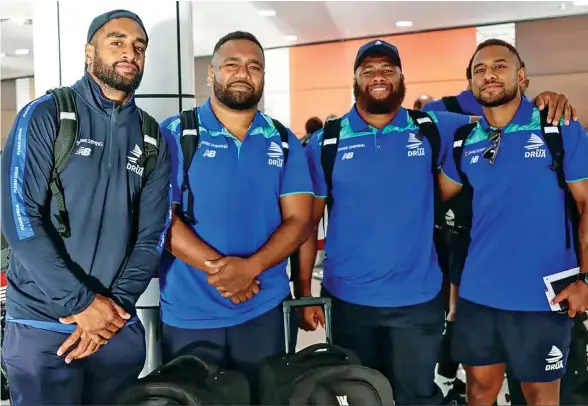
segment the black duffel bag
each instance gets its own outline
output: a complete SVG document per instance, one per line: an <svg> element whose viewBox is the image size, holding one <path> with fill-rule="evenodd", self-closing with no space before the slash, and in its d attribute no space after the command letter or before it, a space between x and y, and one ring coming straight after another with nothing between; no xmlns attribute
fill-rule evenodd
<svg viewBox="0 0 588 406"><path fill-rule="evenodd" d="M182 355L157 369L145 377L138 380L117 397L116 405L250 405L250 400L249 382L242 373L230 370L221 370L215 365L207 362L193 355Z"/></svg>
<svg viewBox="0 0 588 406"><path fill-rule="evenodd" d="M358 357L353 352L331 344L331 298L303 298L302 299L285 301L283 305L284 314L285 332L290 331L290 310L295 307L316 306L320 305L324 307L326 327L326 344L314 344L294 354L287 332L285 338L286 354L269 357L262 365L260 372L261 405L332 405L336 406L357 405L375 406L382 405L394 405L392 389L387 379L379 372L361 365Z"/></svg>

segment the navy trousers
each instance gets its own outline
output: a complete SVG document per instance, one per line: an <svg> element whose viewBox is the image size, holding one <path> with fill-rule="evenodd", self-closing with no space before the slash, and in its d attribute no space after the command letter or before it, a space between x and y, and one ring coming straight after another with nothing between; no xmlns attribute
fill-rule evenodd
<svg viewBox="0 0 588 406"><path fill-rule="evenodd" d="M324 288L323 295L332 297L332 331L334 344L352 350L358 355L364 366L380 371L388 378L393 389L396 405L440 405L444 395L434 381L435 377L434 372L439 353L444 325L444 304L441 295L428 302L412 306L393 308L377 308L352 304L331 296Z"/></svg>
<svg viewBox="0 0 588 406"><path fill-rule="evenodd" d="M166 363L183 354L193 354L207 361L214 363L222 368L230 368L242 372L249 380L251 390L252 404L258 403L258 376L260 363L270 356L284 353L284 328L282 308L281 305L260 316L239 325L225 328L203 329L185 329L163 324L162 347L162 354L163 362ZM297 325L293 325L297 330Z"/></svg>
<svg viewBox="0 0 588 406"><path fill-rule="evenodd" d="M125 327L96 353L85 359L72 361L69 365L65 363L65 357L56 356L57 350L66 339L68 334L44 330L8 321L6 328L2 353L6 365L12 405L105 405L114 404L114 399L119 392L137 379L144 365L145 359L145 335L140 321Z"/></svg>

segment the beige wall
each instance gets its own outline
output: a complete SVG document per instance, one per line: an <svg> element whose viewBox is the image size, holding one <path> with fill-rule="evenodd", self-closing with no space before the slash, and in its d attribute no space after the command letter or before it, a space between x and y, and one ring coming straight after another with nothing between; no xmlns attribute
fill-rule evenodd
<svg viewBox="0 0 588 406"><path fill-rule="evenodd" d="M0 124L0 138L1 146L3 147L5 141L14 122L17 112L17 88L15 80L2 80L0 89L1 99ZM23 78L29 81L29 95L23 99L23 103L29 100L33 100L35 97L34 78Z"/></svg>
<svg viewBox="0 0 588 406"><path fill-rule="evenodd" d="M577 109L580 120L584 126L588 126L588 15L516 23L516 46L527 67L527 71L530 81L530 93L536 94L541 91L550 90L565 94L571 102Z"/></svg>
<svg viewBox="0 0 588 406"><path fill-rule="evenodd" d="M1 80L0 85L1 108L0 115L0 140L2 147L11 128L16 115L16 89L14 80Z"/></svg>

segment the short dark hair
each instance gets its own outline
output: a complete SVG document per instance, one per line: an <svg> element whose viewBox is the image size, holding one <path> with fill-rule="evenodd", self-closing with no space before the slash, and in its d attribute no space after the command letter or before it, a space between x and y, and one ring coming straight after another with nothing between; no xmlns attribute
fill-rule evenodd
<svg viewBox="0 0 588 406"><path fill-rule="evenodd" d="M236 31L227 34L218 40L218 41L215 45L213 52L214 56L222 46L226 43L233 40L247 40L252 42L256 44L261 50L263 55L264 53L263 48L261 44L256 37L252 34L248 32L240 31Z"/></svg>
<svg viewBox="0 0 588 406"><path fill-rule="evenodd" d="M312 134L319 130L323 128L323 123L321 119L317 117L313 117L309 119L308 119L305 125L305 129L307 134Z"/></svg>
<svg viewBox="0 0 588 406"><path fill-rule="evenodd" d="M516 56L518 62L520 67L524 68L525 66L516 48L512 44L500 39L492 38L482 42L478 45L469 62L468 67L466 71L466 76L468 80L472 80L472 73L471 73L473 61L476 54L483 49L492 46L501 46L507 48L512 54Z"/></svg>

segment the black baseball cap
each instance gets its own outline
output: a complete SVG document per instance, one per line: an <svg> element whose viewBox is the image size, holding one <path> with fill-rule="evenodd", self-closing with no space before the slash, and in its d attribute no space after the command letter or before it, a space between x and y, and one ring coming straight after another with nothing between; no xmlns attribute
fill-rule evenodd
<svg viewBox="0 0 588 406"><path fill-rule="evenodd" d="M148 38L146 30L142 21L139 16L134 13L127 10L121 9L116 9L118 10L113 10L100 15L94 18L89 27L87 37L87 43L90 43L91 39L98 30L104 25L110 21L114 19L123 18L128 18L133 20L138 23L145 33L146 40L148 43Z"/></svg>
<svg viewBox="0 0 588 406"><path fill-rule="evenodd" d="M355 57L354 72L366 56L373 54L380 54L389 57L394 64L396 64L402 71L401 61L398 50L395 46L383 40L378 39L369 42L361 46L358 51L356 58Z"/></svg>

